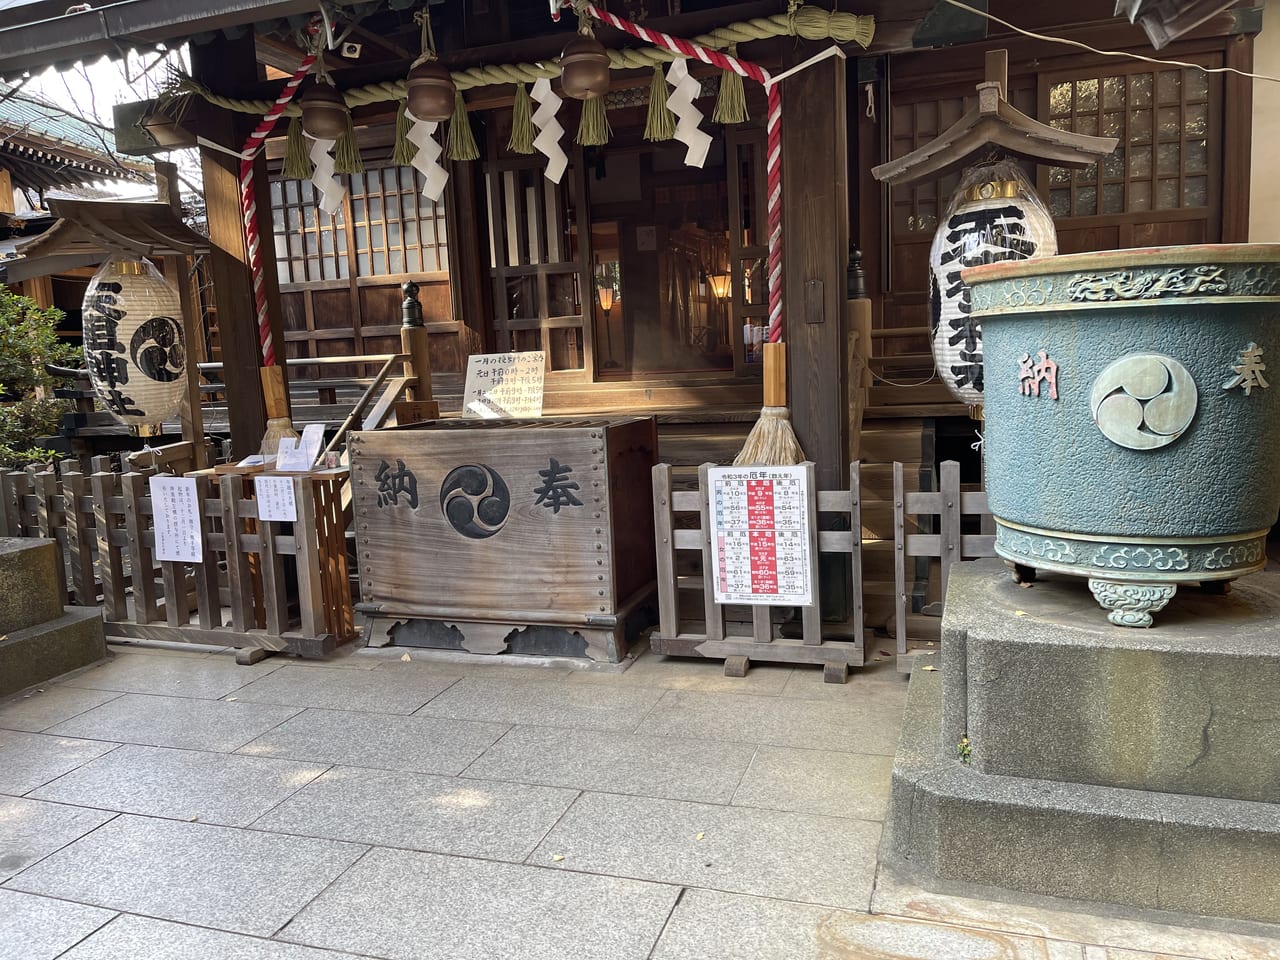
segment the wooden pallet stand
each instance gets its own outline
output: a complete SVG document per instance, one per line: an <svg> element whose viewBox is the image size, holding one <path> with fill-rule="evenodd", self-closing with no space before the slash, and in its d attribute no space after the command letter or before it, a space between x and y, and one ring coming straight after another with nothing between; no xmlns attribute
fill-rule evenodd
<svg viewBox="0 0 1280 960"><path fill-rule="evenodd" d="M814 593L814 604L799 608L802 629L799 639L780 636L783 609L766 606L741 607L716 603L713 583L716 567L712 551L709 470L714 464L700 466L697 491L673 490L671 465L663 463L653 467L654 508L658 577L659 625L649 638L652 651L659 654L724 659L726 676L743 677L752 659L769 662L823 664L825 682L845 683L849 666L862 666L865 660L862 596L860 486L859 464L850 464L850 489L816 491L812 463L805 464L809 476L810 514L819 528L811 531L810 578ZM824 624L821 619L821 579L818 569L818 554L849 557L851 614L847 624ZM702 621L681 619L679 594L685 590L702 592ZM698 553L701 560L701 576L678 576L680 552ZM696 520L696 529L687 526L690 519ZM846 529L821 529L835 525Z"/></svg>

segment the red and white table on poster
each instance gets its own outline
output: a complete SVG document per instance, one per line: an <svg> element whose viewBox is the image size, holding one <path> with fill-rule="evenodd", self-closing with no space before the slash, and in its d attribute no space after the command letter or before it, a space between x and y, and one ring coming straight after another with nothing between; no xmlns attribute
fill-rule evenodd
<svg viewBox="0 0 1280 960"><path fill-rule="evenodd" d="M716 564L715 602L736 604L806 606L813 603L810 515L811 506L810 473L806 466L764 467L719 467L708 470L713 556Z"/></svg>

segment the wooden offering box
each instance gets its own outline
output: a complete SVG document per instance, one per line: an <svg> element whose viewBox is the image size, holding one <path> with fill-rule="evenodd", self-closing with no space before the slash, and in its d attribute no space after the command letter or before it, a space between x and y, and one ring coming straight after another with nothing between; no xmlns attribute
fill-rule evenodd
<svg viewBox="0 0 1280 960"><path fill-rule="evenodd" d="M473 653L559 653L617 662L626 654L628 627L634 636L655 588L651 468L656 461L656 427L651 417L611 420L449 420L353 434L349 443L362 601L371 646L391 642L462 649Z"/></svg>

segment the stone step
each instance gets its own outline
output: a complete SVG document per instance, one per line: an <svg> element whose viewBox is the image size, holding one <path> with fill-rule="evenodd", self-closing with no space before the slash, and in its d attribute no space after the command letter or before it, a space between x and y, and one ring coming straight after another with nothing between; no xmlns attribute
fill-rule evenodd
<svg viewBox="0 0 1280 960"><path fill-rule="evenodd" d="M0 635L9 634L61 617L63 613L61 589L65 576L58 563L58 555L53 541L34 538L0 538Z"/></svg>
<svg viewBox="0 0 1280 960"><path fill-rule="evenodd" d="M101 612L95 607L62 607L57 617L44 623L10 632L0 640L0 698L102 660L107 655Z"/></svg>

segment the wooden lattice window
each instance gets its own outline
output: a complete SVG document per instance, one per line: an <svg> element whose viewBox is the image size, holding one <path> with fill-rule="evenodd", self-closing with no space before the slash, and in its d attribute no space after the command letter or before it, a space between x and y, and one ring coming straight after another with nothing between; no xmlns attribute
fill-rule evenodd
<svg viewBox="0 0 1280 960"><path fill-rule="evenodd" d="M448 273L447 225L444 202L433 203L422 196L423 180L413 168L387 165L347 177L349 191L337 213L331 217L319 210L314 187L310 181L276 180L271 185L274 242L281 286L327 281Z"/></svg>
<svg viewBox="0 0 1280 960"><path fill-rule="evenodd" d="M350 206L358 277L441 272L448 269L447 236L444 202L434 203L422 196L423 181L421 175L411 167L386 166L350 176Z"/></svg>
<svg viewBox="0 0 1280 960"><path fill-rule="evenodd" d="M1120 143L1113 154L1081 170L1053 167L1048 170L1048 202L1055 218L1118 214L1156 210L1200 209L1211 206L1211 131L1214 127L1210 77L1202 71L1194 69L1136 70L1051 82L1047 90L1047 121L1055 127L1085 134L1119 137Z"/></svg>
<svg viewBox="0 0 1280 960"><path fill-rule="evenodd" d="M274 244L279 280L282 285L349 278L350 273L346 231L342 210L333 218L318 209L313 185L310 181L278 180L270 184Z"/></svg>

